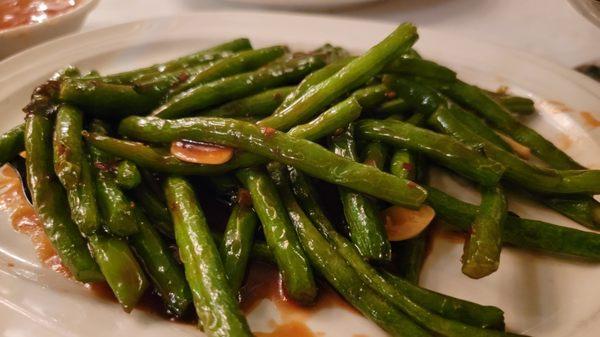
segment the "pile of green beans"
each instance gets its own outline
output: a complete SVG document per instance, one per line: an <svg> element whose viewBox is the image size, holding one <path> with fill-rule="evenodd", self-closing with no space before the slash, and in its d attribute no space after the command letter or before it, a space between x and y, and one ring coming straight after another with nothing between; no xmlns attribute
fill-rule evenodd
<svg viewBox="0 0 600 337"><path fill-rule="evenodd" d="M200 328L210 336L253 336L238 303L243 299L246 275L252 258L274 265L279 271L285 296L308 307L318 301L320 278L327 282L355 308L393 336L441 336L454 337L519 336L505 331L504 313L500 308L457 299L418 286L432 227L403 242L390 242L381 212L386 207L403 207L412 212L434 208L436 218L466 234L461 272L472 278L483 278L498 270L503 245L600 263L600 234L522 218L508 211L506 190L517 189L588 228L600 230L600 204L593 196L600 193L600 170L588 170L518 119L536 112L531 99L488 91L462 81L455 71L420 56L412 47L418 37L415 26L406 22L362 55L351 55L342 48L328 45L307 53L290 53L286 45L253 49L248 39L241 38L159 64L110 75L93 72L83 76L77 68L68 67L34 90L24 123L0 136L0 163L9 163L26 150L26 181L34 208L59 258L78 282L106 282L125 311L133 310L149 287L162 298L166 312L178 318L194 311ZM428 185L429 166L437 165L461 176L481 191L480 206L466 203ZM234 153L217 164L186 161L172 149L183 141L200 162L208 150ZM546 167L518 157L508 137L526 146ZM228 214L224 226L213 223L213 198Z"/></svg>

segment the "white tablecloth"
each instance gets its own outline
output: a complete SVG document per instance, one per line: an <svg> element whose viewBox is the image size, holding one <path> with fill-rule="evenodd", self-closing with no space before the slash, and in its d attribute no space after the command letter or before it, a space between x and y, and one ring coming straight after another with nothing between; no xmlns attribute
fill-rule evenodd
<svg viewBox="0 0 600 337"><path fill-rule="evenodd" d="M376 3L325 11L331 15L339 15L394 22L412 21L419 26L450 32L475 39L530 52L569 67L600 59L600 29L587 21L574 10L566 0L389 0ZM222 9L240 9L257 8L235 4L221 0L101 0L98 6L90 15L82 29L89 30L124 22L157 16L171 15L183 12Z"/></svg>

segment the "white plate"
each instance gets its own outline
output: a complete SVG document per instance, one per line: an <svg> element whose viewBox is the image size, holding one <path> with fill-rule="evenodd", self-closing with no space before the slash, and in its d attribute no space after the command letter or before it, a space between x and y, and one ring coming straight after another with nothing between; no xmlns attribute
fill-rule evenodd
<svg viewBox="0 0 600 337"><path fill-rule="evenodd" d="M316 10L324 10L339 7L350 6L373 2L380 1L382 0L225 0L229 2L273 8L284 9L293 9Z"/></svg>
<svg viewBox="0 0 600 337"><path fill-rule="evenodd" d="M135 22L62 38L24 52L0 63L0 119L4 130L22 121L21 107L26 103L33 86L47 78L53 71L69 64L108 73L163 60L240 36L249 36L256 46L286 42L298 50L314 48L325 42L331 42L359 52L379 41L396 27L392 24L316 16L251 12L210 12ZM423 272L423 286L477 302L499 306L505 310L508 327L517 332L546 337L597 336L600 328L600 292L597 286L600 275L600 268L596 265L567 261L508 248L504 250L499 271L488 278L475 281L462 275L460 269L461 245L444 238L437 238ZM464 39L444 33L421 29L418 51L457 70L462 78L492 89L506 84L516 93L529 96L536 100L540 113L526 121L585 165L600 168L600 128L591 126L586 118L600 120L600 86L584 76L527 54ZM166 322L139 311L126 315L117 305L94 298L80 286L40 267L27 237L14 232L3 217L0 221L0 330L4 336L103 336L109 333L113 336L192 336L200 334L191 327ZM310 319L308 323L316 331L325 332L327 336L346 336L361 334L372 337L386 335L362 317L328 309ZM535 207L526 200L512 201L511 208L523 216L575 227L574 223L550 211ZM459 182L438 175L434 182L464 199L474 201L476 194ZM263 313L254 313L250 320L253 328L265 331L269 317Z"/></svg>

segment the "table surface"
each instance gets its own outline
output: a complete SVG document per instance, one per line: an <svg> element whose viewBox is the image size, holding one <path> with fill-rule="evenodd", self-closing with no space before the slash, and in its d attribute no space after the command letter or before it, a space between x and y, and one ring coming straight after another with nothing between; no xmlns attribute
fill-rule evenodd
<svg viewBox="0 0 600 337"><path fill-rule="evenodd" d="M381 2L324 11L329 15L354 17L392 22L410 21L421 27L426 27L532 53L568 67L573 67L583 63L600 60L600 30L577 13L566 0L417 0L386 0ZM241 10L258 8L245 5L240 5L222 0L101 0L98 6L89 16L82 30L90 30L129 21L193 11L237 9Z"/></svg>

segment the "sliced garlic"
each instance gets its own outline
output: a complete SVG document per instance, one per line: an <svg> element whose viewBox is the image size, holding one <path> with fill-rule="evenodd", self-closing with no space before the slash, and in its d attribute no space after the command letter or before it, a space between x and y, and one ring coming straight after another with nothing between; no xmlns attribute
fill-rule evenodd
<svg viewBox="0 0 600 337"><path fill-rule="evenodd" d="M170 150L171 154L183 161L200 164L209 164L216 165L228 162L233 157L233 148L211 144L195 142L184 140L180 140L172 142Z"/></svg>
<svg viewBox="0 0 600 337"><path fill-rule="evenodd" d="M382 212L385 228L389 241L400 241L412 238L420 234L432 221L435 216L435 211L429 205L422 205L419 209L415 210L397 206L392 206L386 209Z"/></svg>

